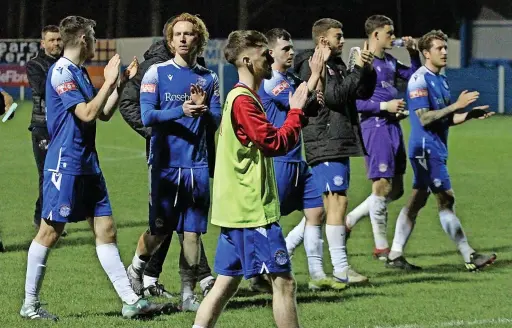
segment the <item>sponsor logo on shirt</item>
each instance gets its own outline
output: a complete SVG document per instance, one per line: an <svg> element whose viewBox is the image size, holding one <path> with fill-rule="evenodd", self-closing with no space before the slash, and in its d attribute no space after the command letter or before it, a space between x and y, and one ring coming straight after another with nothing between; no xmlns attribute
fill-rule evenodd
<svg viewBox="0 0 512 328"><path fill-rule="evenodd" d="M165 101L180 101L184 102L191 99L191 97L190 95L185 93L183 94L173 94L166 92L165 95Z"/></svg>
<svg viewBox="0 0 512 328"><path fill-rule="evenodd" d="M275 96L279 95L280 93L290 86L286 80L284 80L282 81L272 89L272 94Z"/></svg>
<svg viewBox="0 0 512 328"><path fill-rule="evenodd" d="M141 87L141 92L151 93L155 93L156 91L156 84L142 84Z"/></svg>
<svg viewBox="0 0 512 328"><path fill-rule="evenodd" d="M421 97L425 97L428 96L428 90L426 89L416 89L418 90L414 90L410 92L409 93L409 97L412 99Z"/></svg>
<svg viewBox="0 0 512 328"><path fill-rule="evenodd" d="M57 86L56 91L58 94L59 95L60 95L66 92L74 90L77 90L77 85L72 81L68 81L70 82L65 82Z"/></svg>

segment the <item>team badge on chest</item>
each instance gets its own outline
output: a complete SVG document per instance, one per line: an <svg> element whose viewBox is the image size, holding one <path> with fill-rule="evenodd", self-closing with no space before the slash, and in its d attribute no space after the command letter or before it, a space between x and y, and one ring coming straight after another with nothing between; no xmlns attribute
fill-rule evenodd
<svg viewBox="0 0 512 328"><path fill-rule="evenodd" d="M205 88L207 83L206 79L200 76L197 79L197 85L198 85L203 88Z"/></svg>

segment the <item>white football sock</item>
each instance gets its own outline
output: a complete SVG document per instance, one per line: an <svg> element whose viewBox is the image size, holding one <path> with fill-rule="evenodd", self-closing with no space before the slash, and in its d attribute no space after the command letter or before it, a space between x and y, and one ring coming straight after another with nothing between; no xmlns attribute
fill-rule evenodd
<svg viewBox="0 0 512 328"><path fill-rule="evenodd" d="M194 295L194 285L192 282L188 281L183 281L182 279L182 301L184 301L189 297Z"/></svg>
<svg viewBox="0 0 512 328"><path fill-rule="evenodd" d="M359 220L370 214L369 206L369 202L371 195L367 198L346 216L346 226L351 229L352 228L357 224Z"/></svg>
<svg viewBox="0 0 512 328"><path fill-rule="evenodd" d="M334 269L334 273L339 273L343 272L348 265L346 250L345 241L345 233L346 233L344 224L340 226L336 225L326 225L326 234L330 252L332 264Z"/></svg>
<svg viewBox="0 0 512 328"><path fill-rule="evenodd" d="M368 199L370 216L373 232L375 243L375 248L381 250L389 248L389 245L387 239L387 205L386 198L372 194Z"/></svg>
<svg viewBox="0 0 512 328"><path fill-rule="evenodd" d="M96 246L97 255L102 266L112 283L117 293L124 303L129 304L133 304L139 300L139 298L132 289L125 269L120 257L117 245L113 243Z"/></svg>
<svg viewBox="0 0 512 328"><path fill-rule="evenodd" d="M158 277L153 277L146 275L144 275L143 278L143 284L144 288L148 288L150 286L156 285L157 281L158 281Z"/></svg>
<svg viewBox="0 0 512 328"><path fill-rule="evenodd" d="M141 259L137 253L136 252L132 260L132 268L135 273L139 276L142 276L144 271L147 264L147 262Z"/></svg>
<svg viewBox="0 0 512 328"><path fill-rule="evenodd" d="M46 264L50 249L32 240L28 253L25 288L25 299L24 301L25 305L32 306L39 301L39 294L46 268Z"/></svg>
<svg viewBox="0 0 512 328"><path fill-rule="evenodd" d="M306 223L306 219L307 218L303 217L299 224L292 229L285 238L288 254L292 254L296 247L302 243L304 238L304 232Z"/></svg>
<svg viewBox="0 0 512 328"><path fill-rule="evenodd" d="M388 256L390 260L394 260L403 254L403 250L411 234L415 224L415 220L410 220L408 216L408 209L404 207L401 211L397 219L394 237L393 242L389 256Z"/></svg>
<svg viewBox="0 0 512 328"><path fill-rule="evenodd" d="M304 245L307 257L308 263L309 271L311 278L315 280L327 277L323 269L323 249L322 230L322 226L310 225L306 225L304 233Z"/></svg>
<svg viewBox="0 0 512 328"><path fill-rule="evenodd" d="M465 234L462 228L460 221L452 211L448 210L443 210L439 212L440 221L443 229L456 244L459 250L463 257L465 262L470 262L470 255L475 251L469 245Z"/></svg>

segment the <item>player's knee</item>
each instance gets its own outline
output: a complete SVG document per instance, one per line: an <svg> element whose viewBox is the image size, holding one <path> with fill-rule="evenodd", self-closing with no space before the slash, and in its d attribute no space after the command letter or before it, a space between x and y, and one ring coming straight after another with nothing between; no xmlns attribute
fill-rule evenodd
<svg viewBox="0 0 512 328"><path fill-rule="evenodd" d="M331 210L335 212L339 211L345 208L348 204L347 194L346 191L342 191L338 192L330 192L326 195L329 211L332 211Z"/></svg>
<svg viewBox="0 0 512 328"><path fill-rule="evenodd" d="M188 232L184 232L183 237L185 242L194 243L199 244L200 242L200 234L196 233Z"/></svg>
<svg viewBox="0 0 512 328"><path fill-rule="evenodd" d="M226 286L226 296L231 297L237 293L239 287L240 281L241 280L236 280Z"/></svg>
<svg viewBox="0 0 512 328"><path fill-rule="evenodd" d="M440 193L438 197L438 203L439 211L446 210L453 210L455 202L455 198L452 192L446 192L444 193Z"/></svg>
<svg viewBox="0 0 512 328"><path fill-rule="evenodd" d="M35 239L38 243L44 246L49 248L54 246L57 242L64 228L65 224L63 223L53 223L49 224L44 221L46 223L41 225Z"/></svg>
<svg viewBox="0 0 512 328"><path fill-rule="evenodd" d="M407 217L413 222L415 222L419 212L424 206L427 203L419 203L417 202L413 204L415 206L412 206L408 207L407 212Z"/></svg>
<svg viewBox="0 0 512 328"><path fill-rule="evenodd" d="M392 187L389 179L384 178L380 178L382 179L375 180L372 187L372 190L375 195L383 197L387 197L390 194Z"/></svg>
<svg viewBox="0 0 512 328"><path fill-rule="evenodd" d="M291 295L295 293L297 288L297 284L295 279L294 278L291 274L286 274L282 275L278 275L273 277L273 289L274 293L279 293L283 295Z"/></svg>
<svg viewBox="0 0 512 328"><path fill-rule="evenodd" d="M95 231L96 239L103 243L112 243L116 241L116 227L113 219L111 218L107 219L107 218L103 219L103 218L100 220L96 220L95 227Z"/></svg>
<svg viewBox="0 0 512 328"><path fill-rule="evenodd" d="M317 207L319 208L315 208L305 209L304 212L306 219L309 225L321 225L323 221L324 215L324 211L323 207Z"/></svg>

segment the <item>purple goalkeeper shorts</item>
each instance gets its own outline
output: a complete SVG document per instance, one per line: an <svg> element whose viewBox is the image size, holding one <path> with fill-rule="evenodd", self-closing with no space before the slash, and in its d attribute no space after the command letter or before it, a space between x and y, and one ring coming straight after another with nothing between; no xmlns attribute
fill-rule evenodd
<svg viewBox="0 0 512 328"><path fill-rule="evenodd" d="M395 176L405 174L407 159L401 127L397 124L386 124L378 127L374 126L370 128L363 129L362 132L364 143L368 153L365 157L368 179L392 178Z"/></svg>

